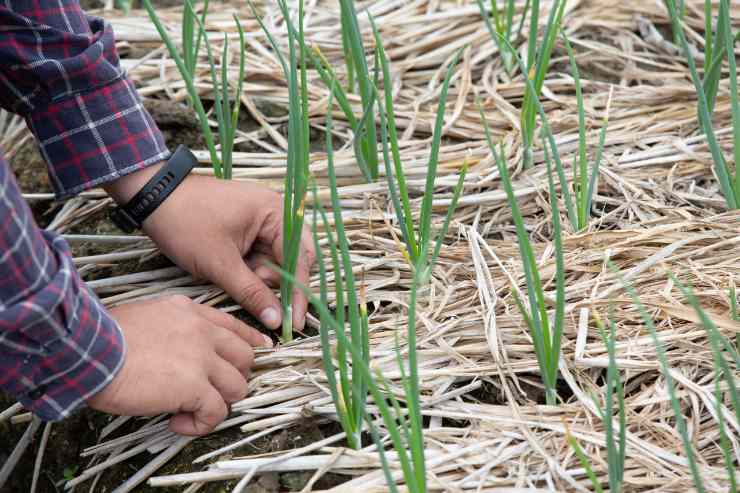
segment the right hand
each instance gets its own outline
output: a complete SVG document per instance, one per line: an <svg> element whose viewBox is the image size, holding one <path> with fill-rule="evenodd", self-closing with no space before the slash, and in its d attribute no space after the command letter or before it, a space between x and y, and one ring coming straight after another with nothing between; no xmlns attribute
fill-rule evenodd
<svg viewBox="0 0 740 493"><path fill-rule="evenodd" d="M175 413L168 426L175 433L194 436L206 434L226 418L228 411L227 403L232 403L244 398L247 392L247 375L254 361L253 346L271 347L272 343L268 337L231 316L216 309L195 303L185 296L175 296L153 300L130 303L109 310L121 328L127 345L127 352L122 368L107 386L88 400L89 407L112 414L135 416L150 416L165 412Z"/></svg>

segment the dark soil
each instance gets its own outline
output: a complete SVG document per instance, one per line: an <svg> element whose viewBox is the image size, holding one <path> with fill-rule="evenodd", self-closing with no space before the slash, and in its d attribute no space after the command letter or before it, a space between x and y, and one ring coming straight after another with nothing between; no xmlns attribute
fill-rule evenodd
<svg viewBox="0 0 740 493"><path fill-rule="evenodd" d="M96 443L99 432L112 418L107 415L87 409L83 409L64 421L53 425L43 462L37 492L42 493L63 491L62 481L82 472L88 461L78 456L83 449ZM308 445L338 432L337 425L332 423L319 426L314 420L305 420L292 429L285 430L231 452L232 455L248 455L288 450ZM245 437L237 427L196 440L161 469L156 474L174 474L197 470L192 464L193 460L201 455L232 443ZM259 475L246 491L250 493L272 493L280 491L299 491L309 481L313 472L303 472ZM41 433L38 432L35 440L27 450L8 482L0 493L15 493L29 490ZM106 471L98 483L95 491L103 493L113 490L154 457L144 453ZM7 423L0 425L0 464L5 462L28 425L11 425ZM320 489L332 487L345 481L346 477L335 474L328 474L315 485ZM228 491L235 486L235 481L207 484L201 491L212 493ZM141 422L135 421L115 435L117 436L134 431L141 426ZM13 400L0 393L0 410L12 405ZM142 485L137 488L136 492L152 492L161 490ZM86 491L90 484L84 484L81 488Z"/></svg>

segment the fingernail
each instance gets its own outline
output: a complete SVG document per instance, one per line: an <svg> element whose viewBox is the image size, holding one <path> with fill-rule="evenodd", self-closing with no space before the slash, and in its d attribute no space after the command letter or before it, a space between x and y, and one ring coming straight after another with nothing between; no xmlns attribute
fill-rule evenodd
<svg viewBox="0 0 740 493"><path fill-rule="evenodd" d="M264 334L263 333L263 337L265 341L265 347L270 348L274 347L273 346L273 342L271 338L268 335Z"/></svg>
<svg viewBox="0 0 740 493"><path fill-rule="evenodd" d="M260 317L263 324L270 328L277 328L280 323L280 316L277 310L273 308L268 308L263 310Z"/></svg>

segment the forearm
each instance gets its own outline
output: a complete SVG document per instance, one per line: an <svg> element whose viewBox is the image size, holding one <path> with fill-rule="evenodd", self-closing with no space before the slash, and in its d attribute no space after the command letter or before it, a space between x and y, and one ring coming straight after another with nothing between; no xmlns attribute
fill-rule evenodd
<svg viewBox="0 0 740 493"><path fill-rule="evenodd" d="M38 229L6 163L0 159L0 388L15 396L26 407L45 420L55 420L63 418L108 384L119 369L124 359L124 342L118 326L77 274L66 244L58 235Z"/></svg>
<svg viewBox="0 0 740 493"><path fill-rule="evenodd" d="M133 85L120 67L111 27L101 19L86 16L76 0L14 0L0 5L0 70L0 106L24 116L36 137L49 168L50 178L58 198L63 199L94 186L101 186L160 162L170 156L161 134L140 100Z"/></svg>

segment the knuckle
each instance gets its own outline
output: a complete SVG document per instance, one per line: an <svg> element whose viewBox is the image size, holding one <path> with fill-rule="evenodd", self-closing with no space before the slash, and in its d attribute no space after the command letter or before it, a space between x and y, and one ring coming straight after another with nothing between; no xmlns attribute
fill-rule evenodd
<svg viewBox="0 0 740 493"><path fill-rule="evenodd" d="M174 295L170 295L167 300L172 304L178 307L190 307L193 302L189 297L179 294Z"/></svg>
<svg viewBox="0 0 740 493"><path fill-rule="evenodd" d="M246 378L241 378L239 382L234 384L234 387L228 391L228 395L224 396L227 402L232 403L241 400L245 398L248 392L248 386Z"/></svg>
<svg viewBox="0 0 740 493"><path fill-rule="evenodd" d="M243 351L242 358L237 367L242 374L249 371L254 364L254 356L253 352L249 346L249 350Z"/></svg>
<svg viewBox="0 0 740 493"><path fill-rule="evenodd" d="M222 401L210 408L204 409L200 414L199 419L203 424L205 429L202 431L210 431L214 428L226 418L228 411L225 402Z"/></svg>
<svg viewBox="0 0 740 493"><path fill-rule="evenodd" d="M237 290L234 296L236 302L242 305L246 305L255 306L264 301L265 297L263 292L259 285L255 282L251 282L243 285Z"/></svg>

